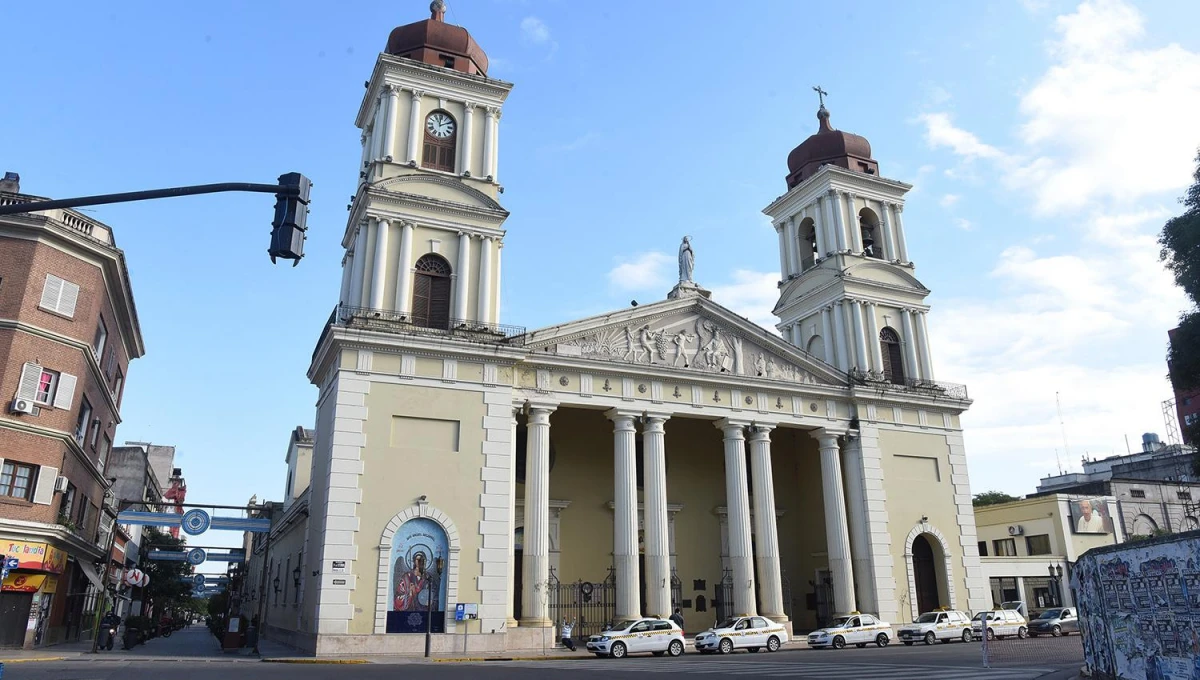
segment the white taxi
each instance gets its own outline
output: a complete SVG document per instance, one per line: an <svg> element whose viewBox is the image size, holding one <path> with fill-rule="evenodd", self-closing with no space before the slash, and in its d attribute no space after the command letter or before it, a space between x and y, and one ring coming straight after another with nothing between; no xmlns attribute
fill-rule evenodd
<svg viewBox="0 0 1200 680"><path fill-rule="evenodd" d="M756 652L764 648L771 652L778 651L788 640L787 632L783 625L758 616L732 617L697 635L694 640L695 648L702 653L714 653L729 654L738 648L747 649L752 652Z"/></svg>
<svg viewBox="0 0 1200 680"><path fill-rule="evenodd" d="M613 627L589 638L586 643L586 649L600 657L625 658L628 654L649 652L657 656L668 655L675 657L682 655L686 644L683 631L671 621L654 618L628 620L617 622Z"/></svg>
<svg viewBox="0 0 1200 680"><path fill-rule="evenodd" d="M921 614L916 621L901 628L898 632L898 637L908 647L918 641L922 641L927 645L932 645L937 640L948 642L955 639L960 639L964 642L970 642L973 638L973 634L970 620L965 613L956 610L941 609Z"/></svg>
<svg viewBox="0 0 1200 680"><path fill-rule="evenodd" d="M871 615L856 612L849 615L836 617L831 626L814 631L808 635L807 641L810 648L821 648L830 647L840 650L848 644L854 644L860 649L871 643L884 648L890 642L892 634L891 625Z"/></svg>
<svg viewBox="0 0 1200 680"><path fill-rule="evenodd" d="M982 635L983 620L987 620L987 634L988 640L999 639L1014 635L1021 639L1025 639L1028 635L1028 628L1026 619L1016 610L1002 609L978 612L971 623L974 637L978 640Z"/></svg>

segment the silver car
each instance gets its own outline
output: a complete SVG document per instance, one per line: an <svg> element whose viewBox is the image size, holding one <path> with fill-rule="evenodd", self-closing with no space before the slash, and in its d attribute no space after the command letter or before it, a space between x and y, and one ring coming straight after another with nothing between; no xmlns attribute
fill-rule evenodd
<svg viewBox="0 0 1200 680"><path fill-rule="evenodd" d="M1028 629L1030 637L1036 637L1040 634L1047 634L1057 637L1079 631L1077 609L1066 607L1068 608L1053 608L1042 611L1036 618L1029 621Z"/></svg>

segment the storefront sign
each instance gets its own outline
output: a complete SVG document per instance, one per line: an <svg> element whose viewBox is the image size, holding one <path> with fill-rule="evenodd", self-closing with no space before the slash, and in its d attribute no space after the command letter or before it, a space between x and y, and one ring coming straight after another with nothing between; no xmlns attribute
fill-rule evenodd
<svg viewBox="0 0 1200 680"><path fill-rule="evenodd" d="M47 577L40 574L10 574L3 582L0 588L3 592L36 593L42 586Z"/></svg>
<svg viewBox="0 0 1200 680"><path fill-rule="evenodd" d="M58 578L57 576L47 576L42 587L42 592L46 594L53 594L57 592Z"/></svg>
<svg viewBox="0 0 1200 680"><path fill-rule="evenodd" d="M9 569L35 570L58 574L62 573L65 569L67 558L66 552L43 543L37 543L18 541L2 541L0 545L0 553L17 560L17 564Z"/></svg>

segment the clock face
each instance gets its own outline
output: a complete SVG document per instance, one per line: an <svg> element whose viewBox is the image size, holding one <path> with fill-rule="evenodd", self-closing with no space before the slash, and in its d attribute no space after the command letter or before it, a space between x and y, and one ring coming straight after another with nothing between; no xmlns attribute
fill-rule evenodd
<svg viewBox="0 0 1200 680"><path fill-rule="evenodd" d="M445 113L437 112L431 114L427 117L426 126L428 133L434 137L441 138L447 138L454 134L455 128L455 123L453 119Z"/></svg>

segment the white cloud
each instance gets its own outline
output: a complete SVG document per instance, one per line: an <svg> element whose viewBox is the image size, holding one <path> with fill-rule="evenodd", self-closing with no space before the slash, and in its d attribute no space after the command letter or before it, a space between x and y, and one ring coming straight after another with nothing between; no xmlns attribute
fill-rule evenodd
<svg viewBox="0 0 1200 680"><path fill-rule="evenodd" d="M956 227L964 231L971 231L974 226L970 221L964 218L958 217L953 220Z"/></svg>
<svg viewBox="0 0 1200 680"><path fill-rule="evenodd" d="M635 292L651 291L660 292L664 295L671 284L671 268L676 259L661 252L653 251L637 254L627 258L622 258L614 268L609 271L608 276L611 287L618 291Z"/></svg>
<svg viewBox="0 0 1200 680"><path fill-rule="evenodd" d="M521 36L522 40L532 44L545 44L550 42L551 36L549 28L542 20L534 16L528 16L521 21L520 26Z"/></svg>
<svg viewBox="0 0 1200 680"><path fill-rule="evenodd" d="M948 113L925 113L917 117L926 126L926 140L934 147L949 147L954 153L967 159L984 158L1001 158L1006 155L995 147L984 143L975 135L954 125Z"/></svg>
<svg viewBox="0 0 1200 680"><path fill-rule="evenodd" d="M779 272L762 272L741 269L733 271L733 281L727 284L712 287L713 300L767 329L774 329L778 319L771 313L779 296L778 284L780 277Z"/></svg>
<svg viewBox="0 0 1200 680"><path fill-rule="evenodd" d="M955 205L960 201L961 197L960 195L952 194L944 194L939 200L939 204L944 208L949 208Z"/></svg>

